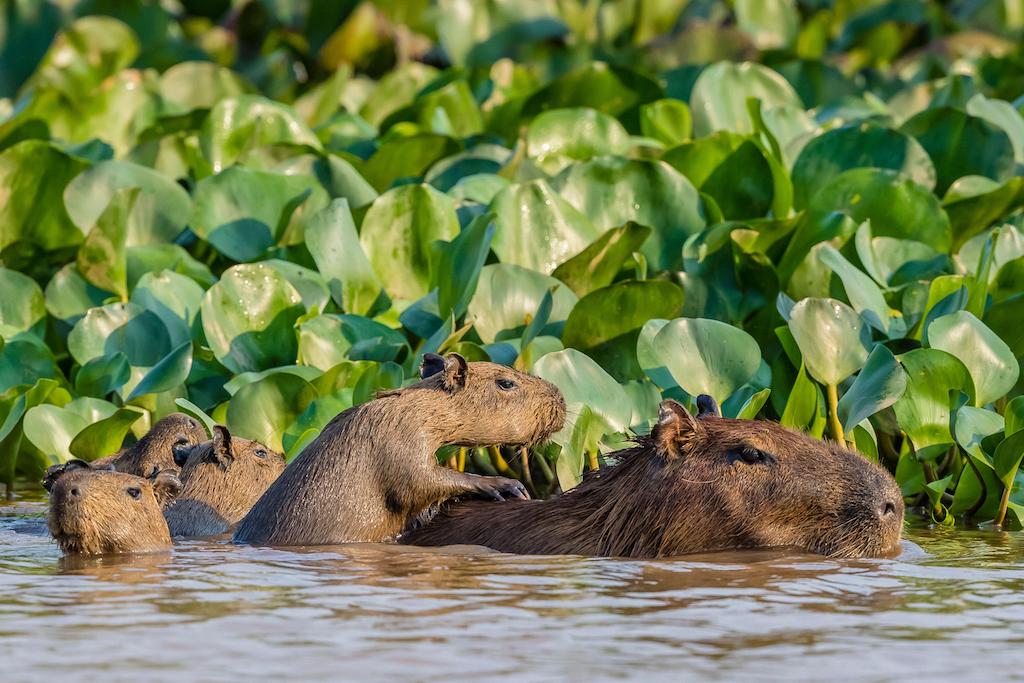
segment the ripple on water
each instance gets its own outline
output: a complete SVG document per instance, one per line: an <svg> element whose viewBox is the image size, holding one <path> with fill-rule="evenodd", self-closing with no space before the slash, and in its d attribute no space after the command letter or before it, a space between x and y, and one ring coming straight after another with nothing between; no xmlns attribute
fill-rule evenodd
<svg viewBox="0 0 1024 683"><path fill-rule="evenodd" d="M972 678L983 660L987 672L1020 671L1024 658L1010 642L1024 638L1024 540L1016 534L915 529L899 559L843 561L779 551L717 554L666 561L635 561L566 557L519 557L470 548L420 549L370 544L300 550L237 547L225 542L183 542L170 554L74 562L63 560L48 537L40 506L23 506L0 519L0 652L6 682L69 675L75 680L236 680L281 677L306 680L397 679L433 681L498 679L513 675L530 680L641 678L648 680L750 680L780 678L791 680L881 680L903 677Z"/></svg>

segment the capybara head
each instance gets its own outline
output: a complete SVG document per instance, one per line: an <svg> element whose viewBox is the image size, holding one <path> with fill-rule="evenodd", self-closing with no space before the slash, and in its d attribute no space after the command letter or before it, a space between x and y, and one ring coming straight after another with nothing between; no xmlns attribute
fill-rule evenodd
<svg viewBox="0 0 1024 683"><path fill-rule="evenodd" d="M154 470L150 477L145 478L104 468L96 469L86 462L75 460L49 468L43 483L50 493L49 528L64 554L102 555L151 552L169 548L171 541L162 510L180 491L181 483L174 472Z"/></svg>
<svg viewBox="0 0 1024 683"><path fill-rule="evenodd" d="M207 439L206 429L195 419L183 413L172 413L157 422L144 437L134 444L121 450L117 454L95 461L93 465L103 467L112 464L117 471L146 477L156 468L160 470L177 470L176 461L190 452L191 448Z"/></svg>
<svg viewBox="0 0 1024 683"><path fill-rule="evenodd" d="M223 533L245 516L259 498L285 469L285 457L258 442L232 436L226 427L217 424L214 428L213 439L195 446L187 453L179 452L176 459L181 469L182 490L172 506L168 508L166 516L173 536L213 535Z"/></svg>
<svg viewBox="0 0 1024 683"><path fill-rule="evenodd" d="M708 547L754 547L791 546L826 555L846 557L879 556L897 549L903 525L904 505L899 487L887 471L836 443L820 441L772 422L721 418L713 399L703 396L698 399L698 417L694 418L678 403L668 399L661 404L658 423L652 431L649 444L657 453L657 468L651 472L660 503L675 509L672 519L667 521L663 543L670 550L674 544L690 548L696 533L709 539Z"/></svg>
<svg viewBox="0 0 1024 683"><path fill-rule="evenodd" d="M528 445L543 441L561 428L565 418L565 401L559 389L543 379L491 362L468 362L458 353L450 353L443 357L429 353L424 355L420 368L421 382L407 388L381 394L423 392L423 400L429 402L433 418L432 426L441 434L459 435L457 440L441 438L446 442L467 445L482 445L498 443L513 445Z"/></svg>

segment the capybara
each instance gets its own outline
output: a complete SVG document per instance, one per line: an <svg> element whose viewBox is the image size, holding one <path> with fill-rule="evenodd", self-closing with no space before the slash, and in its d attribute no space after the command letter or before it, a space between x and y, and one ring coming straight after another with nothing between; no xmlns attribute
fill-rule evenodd
<svg viewBox="0 0 1024 683"><path fill-rule="evenodd" d="M383 392L375 399L338 414L270 487L239 525L234 536L237 542L286 546L393 540L411 518L433 504L461 494L481 494L500 500L504 496L528 498L523 484L512 479L474 475L439 466L434 453L443 445L530 444L542 441L563 426L565 412L564 398L556 387L543 380L488 361L470 363L453 352L445 357L426 353L420 368L421 381L405 388Z"/></svg>
<svg viewBox="0 0 1024 683"><path fill-rule="evenodd" d="M654 558L717 550L787 546L836 557L879 556L897 549L903 522L904 505L899 487L885 470L838 444L816 440L768 421L722 419L712 398L701 396L699 418L692 417L680 404L668 399L660 405L658 422L650 436L636 438L636 447L613 454L619 464L606 466L586 476L580 485L559 497L545 501L512 501L499 507L474 500L448 503L429 523L401 535L401 543L420 545L476 544L507 552L526 554L570 554Z"/></svg>
<svg viewBox="0 0 1024 683"><path fill-rule="evenodd" d="M178 451L176 461L181 468L182 491L164 511L172 537L209 536L226 533L242 518L270 485L286 469L284 456L257 442L232 436L226 427L218 425L214 428L213 439L194 447L188 452Z"/></svg>
<svg viewBox="0 0 1024 683"><path fill-rule="evenodd" d="M146 435L133 445L123 448L118 453L92 461L94 468L103 468L111 464L117 471L144 477L149 475L154 469L178 471L179 467L175 463L175 452L182 451L186 453L194 446L208 439L205 428L195 419L182 413L172 413L157 422Z"/></svg>
<svg viewBox="0 0 1024 683"><path fill-rule="evenodd" d="M50 493L48 525L61 550L66 554L100 555L154 552L171 548L171 540L162 510L182 488L176 472L155 470L146 478L115 471L108 466L98 469L83 461L73 460L50 468L42 484Z"/></svg>

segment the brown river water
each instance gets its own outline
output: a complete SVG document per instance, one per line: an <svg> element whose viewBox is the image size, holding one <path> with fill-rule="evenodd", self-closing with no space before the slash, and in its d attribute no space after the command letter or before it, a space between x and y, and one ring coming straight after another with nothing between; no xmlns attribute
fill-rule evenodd
<svg viewBox="0 0 1024 683"><path fill-rule="evenodd" d="M403 681L498 680L612 680L963 681L1024 679L1024 534L909 527L901 556L894 559L843 561L785 551L726 553L657 561L503 555L476 548L423 549L369 544L295 551L233 546L225 541L182 542L170 554L73 562L63 560L46 534L42 502L20 502L0 507L0 681L70 681L399 680Z"/></svg>

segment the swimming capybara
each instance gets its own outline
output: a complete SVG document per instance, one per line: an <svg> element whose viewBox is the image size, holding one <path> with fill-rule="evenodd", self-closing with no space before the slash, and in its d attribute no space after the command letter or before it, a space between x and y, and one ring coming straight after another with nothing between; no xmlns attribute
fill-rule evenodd
<svg viewBox="0 0 1024 683"><path fill-rule="evenodd" d="M904 505L899 488L887 471L837 444L820 441L768 421L721 419L712 398L700 397L698 419L673 400L662 401L658 422L650 436L636 439L637 446L614 454L620 464L607 466L587 475L579 486L557 498L545 501L512 501L500 507L477 501L452 502L424 526L404 533L400 542L415 545L477 544L505 552L528 554L571 554L654 558L717 550L788 546L836 557L879 556L897 549L903 522Z"/></svg>
<svg viewBox="0 0 1024 683"><path fill-rule="evenodd" d="M426 353L420 368L421 381L406 388L383 392L374 400L349 409L336 416L275 481L238 526L234 538L238 542L268 545L319 545L349 542L391 540L403 529L409 519L431 505L459 494L482 494L500 500L505 496L528 498L524 486L514 479L473 475L439 466L434 453L443 445L530 444L544 440L563 426L565 403L560 391L549 382L488 361L470 363L454 352L444 357Z"/></svg>
<svg viewBox="0 0 1024 683"><path fill-rule="evenodd" d="M242 518L270 485L286 469L284 456L257 442L232 436L226 427L218 425L214 429L213 439L194 447L188 452L178 451L176 461L181 468L182 490L177 497L164 511L172 537L209 536L226 533Z"/></svg>
<svg viewBox="0 0 1024 683"><path fill-rule="evenodd" d="M42 484L50 493L48 525L61 550L66 554L100 555L154 552L170 548L171 540L162 510L182 488L176 472L154 470L149 478L115 471L108 466L98 469L83 461L74 460L50 468Z"/></svg>
<svg viewBox="0 0 1024 683"><path fill-rule="evenodd" d="M146 435L133 445L123 448L118 453L92 461L94 468L103 468L111 464L117 471L144 477L149 475L154 469L178 471L179 467L175 463L175 453L182 451L186 453L194 446L208 439L205 428L195 419L182 413L172 413L157 422Z"/></svg>

